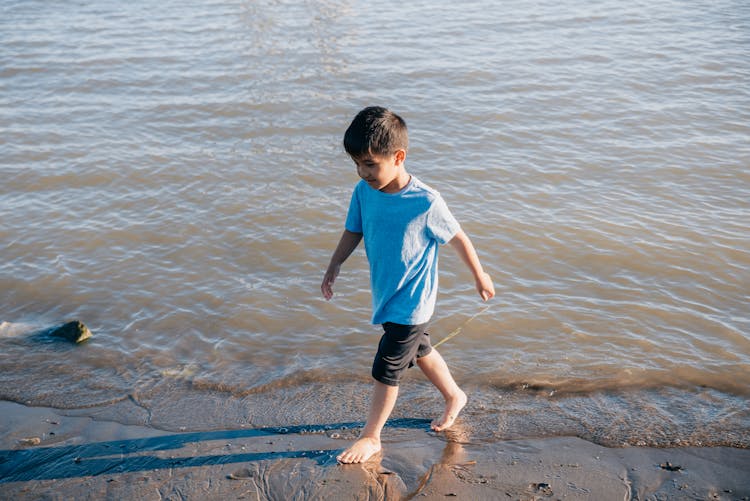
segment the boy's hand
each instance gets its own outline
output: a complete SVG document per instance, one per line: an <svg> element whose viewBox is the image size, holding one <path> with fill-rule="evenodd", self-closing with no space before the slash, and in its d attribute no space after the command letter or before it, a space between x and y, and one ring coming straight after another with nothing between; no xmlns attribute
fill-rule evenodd
<svg viewBox="0 0 750 501"><path fill-rule="evenodd" d="M338 275L340 270L340 266L335 266L329 268L326 272L323 279L321 286L321 290L323 295L326 300L330 300L333 296L333 285Z"/></svg>
<svg viewBox="0 0 750 501"><path fill-rule="evenodd" d="M460 229L449 243L453 246L461 258L471 271L475 279L475 283L476 289L484 301L486 301L495 296L494 286L490 277L486 272L484 272L472 243L468 236Z"/></svg>
<svg viewBox="0 0 750 501"><path fill-rule="evenodd" d="M476 288L479 294L485 302L486 301L495 296L495 290L490 275L483 271L476 281Z"/></svg>
<svg viewBox="0 0 750 501"><path fill-rule="evenodd" d="M322 293L326 300L330 300L333 296L333 285L339 273L342 264L356 248L363 237L363 233L356 233L344 230L324 276L321 286Z"/></svg>

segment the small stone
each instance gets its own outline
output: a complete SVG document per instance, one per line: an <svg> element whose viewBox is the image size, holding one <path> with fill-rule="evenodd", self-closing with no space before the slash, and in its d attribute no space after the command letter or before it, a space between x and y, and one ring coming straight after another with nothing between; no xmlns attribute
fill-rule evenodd
<svg viewBox="0 0 750 501"><path fill-rule="evenodd" d="M666 463L662 463L658 466L663 469L669 471L681 471L682 467L678 465L674 465L669 462L664 462Z"/></svg>
<svg viewBox="0 0 750 501"><path fill-rule="evenodd" d="M41 442L41 438L37 437L30 437L26 438L23 438L18 441L20 445L27 446L35 446L40 444Z"/></svg>
<svg viewBox="0 0 750 501"><path fill-rule="evenodd" d="M552 496L553 494L552 488L551 488L550 484L544 482L538 483L532 484L533 491L534 490L541 493L546 496Z"/></svg>

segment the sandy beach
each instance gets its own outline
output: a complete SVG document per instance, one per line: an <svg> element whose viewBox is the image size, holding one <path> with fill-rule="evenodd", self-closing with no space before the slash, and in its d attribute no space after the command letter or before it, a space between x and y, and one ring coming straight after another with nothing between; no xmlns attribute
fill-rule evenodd
<svg viewBox="0 0 750 501"><path fill-rule="evenodd" d="M9 0L0 9L0 500L178 500L520 499L750 500L750 240L748 230L750 207L750 3L727 0L454 2L234 1L54 2ZM364 465L338 465L335 457L355 439L370 407L372 363L383 328L369 323L373 312L367 251L361 243L343 267L331 301L319 289L360 177L341 140L356 111L373 104L395 110L409 125L407 172L438 191L474 245L498 295L485 304L476 293L473 277L450 244L440 251L439 293L428 332L469 401L451 432L434 434L427 423L444 411L441 395L417 368L404 377L379 457ZM51 328L77 319L93 334L85 343L50 335Z"/></svg>
<svg viewBox="0 0 750 501"><path fill-rule="evenodd" d="M0 412L4 417L0 435L0 492L5 499L444 499L614 499L750 499L750 450L721 447L651 448L606 448L575 437L562 437L477 443L461 432L460 424L446 434L429 433L426 419L397 419L388 423L383 453L364 465L338 465L334 457L357 432L358 423L335 423L322 426L225 430L171 433L150 428L62 415L54 410L1 401Z"/></svg>

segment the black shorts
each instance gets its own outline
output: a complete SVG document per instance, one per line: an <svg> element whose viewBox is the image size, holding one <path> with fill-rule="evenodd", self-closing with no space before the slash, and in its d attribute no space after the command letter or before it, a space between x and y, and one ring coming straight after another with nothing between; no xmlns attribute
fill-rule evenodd
<svg viewBox="0 0 750 501"><path fill-rule="evenodd" d="M390 322L383 323L384 333L380 341L377 353L373 362L372 373L373 378L382 383L391 386L398 386L404 371L415 364L416 360L429 354L432 350L429 335L425 330L427 324L413 325L403 325Z"/></svg>

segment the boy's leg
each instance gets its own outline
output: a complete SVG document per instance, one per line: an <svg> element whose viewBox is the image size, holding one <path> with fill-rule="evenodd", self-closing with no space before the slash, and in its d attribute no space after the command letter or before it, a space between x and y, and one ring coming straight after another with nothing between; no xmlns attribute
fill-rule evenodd
<svg viewBox="0 0 750 501"><path fill-rule="evenodd" d="M429 354L417 359L417 364L430 381L441 393L445 400L445 409L443 415L432 422L431 427L434 431L442 431L448 428L453 424L459 413L465 405L467 401L467 396L458 386L452 376L442 356L433 348Z"/></svg>
<svg viewBox="0 0 750 501"><path fill-rule="evenodd" d="M398 394L398 386L392 386L384 384L376 380L374 384L373 396L367 422L358 439L353 445L337 457L338 461L345 463L359 463L364 462L381 450L380 434L395 405Z"/></svg>
<svg viewBox="0 0 750 501"><path fill-rule="evenodd" d="M402 374L412 363L419 353L421 339L425 337L424 324L418 325L406 325L387 322L383 324L384 333L379 343L377 352L373 361L372 374L375 381L373 395L367 422L358 440L348 449L336 458L343 463L359 463L365 461L381 449L380 434L395 405L398 394L398 384ZM429 349L429 340L427 340L427 349Z"/></svg>

